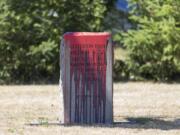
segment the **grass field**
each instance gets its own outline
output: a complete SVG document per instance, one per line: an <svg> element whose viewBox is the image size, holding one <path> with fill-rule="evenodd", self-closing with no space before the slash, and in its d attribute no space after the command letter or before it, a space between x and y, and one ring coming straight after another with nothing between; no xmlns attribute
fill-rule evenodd
<svg viewBox="0 0 180 135"><path fill-rule="evenodd" d="M59 123L61 107L59 103L59 93L57 85L38 86L33 85L29 86L0 86L0 135L62 135L66 134L71 135L97 135L101 134L106 135L134 135L132 134L141 135L180 135L180 84L168 84L138 83L118 83L114 84L114 125L96 125L92 126L84 125L80 125L64 126Z"/></svg>

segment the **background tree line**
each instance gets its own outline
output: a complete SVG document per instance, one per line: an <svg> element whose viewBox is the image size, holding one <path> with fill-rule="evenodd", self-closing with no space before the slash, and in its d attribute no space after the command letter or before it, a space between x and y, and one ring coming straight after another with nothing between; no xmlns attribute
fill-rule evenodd
<svg viewBox="0 0 180 135"><path fill-rule="evenodd" d="M149 1L137 0L129 0L129 8L128 12L116 9L116 0L51 0L4 0L0 2L0 83L29 83L58 82L59 74L59 44L63 33L70 31L109 31L113 34L113 38L116 43L121 45L128 53L128 59L124 61L119 61L114 69L119 77L132 78L136 80L142 79L167 80L177 79L180 74L180 23L180 13L179 8L180 4L180 0L153 0ZM131 27L123 27L127 25Z"/></svg>
<svg viewBox="0 0 180 135"><path fill-rule="evenodd" d="M121 33L118 35L120 40L119 40L124 46L127 49L129 58L124 63L122 60L120 65L117 69L117 71L121 69L121 73L120 74L124 73L126 78L131 78L135 80L148 80L165 81L176 80L176 81L180 79L180 7L179 9L180 4L180 0L151 0L147 1L141 0L129 0L129 13L128 18L131 23L131 29L124 33Z"/></svg>

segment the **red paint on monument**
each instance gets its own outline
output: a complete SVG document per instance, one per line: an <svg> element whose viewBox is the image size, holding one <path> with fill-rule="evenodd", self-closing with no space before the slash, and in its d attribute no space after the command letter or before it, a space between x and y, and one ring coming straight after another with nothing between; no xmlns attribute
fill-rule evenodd
<svg viewBox="0 0 180 135"><path fill-rule="evenodd" d="M70 50L70 83L71 87L74 80L75 88L75 122L83 122L91 123L95 122L98 123L102 123L105 121L105 117L106 85L106 69L107 65L106 58L106 49L108 41L110 37L110 33L95 33L81 32L77 32L75 33L67 33L63 36L65 44L69 46ZM86 115L92 115L93 118L88 119ZM73 88L71 88L70 93L72 93ZM70 121L74 122L71 118L70 117ZM70 104L71 106L71 101Z"/></svg>

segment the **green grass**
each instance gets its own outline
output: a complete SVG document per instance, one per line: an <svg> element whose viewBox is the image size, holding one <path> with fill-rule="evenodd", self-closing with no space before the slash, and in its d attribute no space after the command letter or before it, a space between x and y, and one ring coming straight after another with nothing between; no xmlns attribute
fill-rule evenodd
<svg viewBox="0 0 180 135"><path fill-rule="evenodd" d="M128 54L127 50L124 49L118 46L117 46L115 47L114 48L114 60L126 60L128 58Z"/></svg>

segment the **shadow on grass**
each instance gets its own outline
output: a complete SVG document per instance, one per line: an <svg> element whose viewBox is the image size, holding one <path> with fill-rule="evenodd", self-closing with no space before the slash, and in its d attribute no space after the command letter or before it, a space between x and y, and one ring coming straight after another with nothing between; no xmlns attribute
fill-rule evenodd
<svg viewBox="0 0 180 135"><path fill-rule="evenodd" d="M125 118L126 121L124 122L123 120L122 122L120 121L115 122L112 124L63 124L59 122L48 122L30 123L25 125L32 126L55 126L72 127L76 126L87 127L91 127L96 128L94 127L103 128L121 128L138 129L152 129L169 130L180 129L180 118L176 119L172 121L163 120L159 118L140 117L139 117L129 117Z"/></svg>
<svg viewBox="0 0 180 135"><path fill-rule="evenodd" d="M169 130L180 129L180 120L179 118L171 121L169 120L165 120L158 118L141 117L128 117L126 118L127 122L114 122L114 127L128 128L135 129L152 129Z"/></svg>

